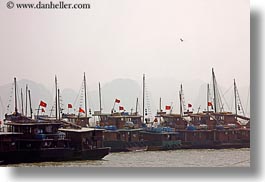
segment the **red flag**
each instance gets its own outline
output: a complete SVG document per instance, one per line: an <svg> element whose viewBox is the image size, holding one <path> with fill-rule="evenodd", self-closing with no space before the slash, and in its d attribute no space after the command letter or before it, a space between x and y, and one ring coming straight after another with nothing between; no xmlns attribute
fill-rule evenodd
<svg viewBox="0 0 265 182"><path fill-rule="evenodd" d="M192 104L188 104L188 107L192 107Z"/></svg>
<svg viewBox="0 0 265 182"><path fill-rule="evenodd" d="M124 110L124 107L123 106L119 106L119 110Z"/></svg>
<svg viewBox="0 0 265 182"><path fill-rule="evenodd" d="M81 108L79 108L79 112L81 113L85 113L85 111Z"/></svg>
<svg viewBox="0 0 265 182"><path fill-rule="evenodd" d="M42 107L41 112L45 112L44 107L43 109Z"/></svg>
<svg viewBox="0 0 265 182"><path fill-rule="evenodd" d="M165 106L166 111L167 110L170 110L171 108L171 106Z"/></svg>
<svg viewBox="0 0 265 182"><path fill-rule="evenodd" d="M115 103L120 103L120 100L119 99L115 99Z"/></svg>
<svg viewBox="0 0 265 182"><path fill-rule="evenodd" d="M43 107L46 107L48 105L44 102L42 101L41 100L39 105Z"/></svg>
<svg viewBox="0 0 265 182"><path fill-rule="evenodd" d="M212 106L212 102L208 102L208 106Z"/></svg>
<svg viewBox="0 0 265 182"><path fill-rule="evenodd" d="M68 108L72 108L72 104L68 104Z"/></svg>

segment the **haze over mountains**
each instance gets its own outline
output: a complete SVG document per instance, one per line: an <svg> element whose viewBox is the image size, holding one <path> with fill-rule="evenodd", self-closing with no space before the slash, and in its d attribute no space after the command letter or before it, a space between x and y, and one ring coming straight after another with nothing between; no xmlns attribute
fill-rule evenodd
<svg viewBox="0 0 265 182"><path fill-rule="evenodd" d="M187 107L188 102L193 105L192 109L196 112L206 110L206 93L207 83L199 80L187 81L182 81L170 78L146 78L146 100L145 107L150 106L151 114L154 115L159 108L159 98L162 97L162 109L165 110L165 105L171 105L173 109L172 113L179 113L179 98L180 84L183 84L184 100ZM112 81L102 84L101 83L102 103L102 108L104 113L110 113L113 106L115 110L119 110L118 106L123 106L127 112L132 112L131 111L135 112L136 106L136 99L139 98L139 103L137 109L142 115L142 82L129 79L116 79ZM18 91L18 108L21 113L21 87L23 94L24 111L25 109L25 89L26 83L31 91L32 106L34 114L36 114L38 106L41 100L46 102L47 106L45 114L52 115L54 113L50 111L54 106L55 91L54 86L50 88L39 83L24 79L20 80L18 79L17 83ZM65 113L70 112L72 113L78 111L79 106L80 107L84 108L84 95L80 84L80 90L78 91L73 88L60 88L61 98L60 96L61 106ZM10 113L14 111L14 93L12 89L15 85L12 83L11 83L0 86L0 117L3 118L5 113ZM223 102L226 111L234 111L234 105L233 80L231 80L231 84L224 87L220 86L221 93L224 97ZM98 85L87 86L87 94L88 108L90 108L93 113L99 110L99 98ZM241 100L245 111L249 116L250 109L249 86L239 87L238 88ZM67 106L70 102L73 106L73 108L68 110ZM114 104L116 98L122 102Z"/></svg>

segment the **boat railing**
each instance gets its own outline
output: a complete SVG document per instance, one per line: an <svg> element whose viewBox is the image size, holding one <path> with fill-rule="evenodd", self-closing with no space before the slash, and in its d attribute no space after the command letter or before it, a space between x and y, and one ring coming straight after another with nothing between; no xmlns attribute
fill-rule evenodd
<svg viewBox="0 0 265 182"><path fill-rule="evenodd" d="M36 139L41 140L50 139L54 140L63 139L65 138L65 135L60 133L52 134L41 133L37 134L26 134L24 133L21 138L22 139Z"/></svg>

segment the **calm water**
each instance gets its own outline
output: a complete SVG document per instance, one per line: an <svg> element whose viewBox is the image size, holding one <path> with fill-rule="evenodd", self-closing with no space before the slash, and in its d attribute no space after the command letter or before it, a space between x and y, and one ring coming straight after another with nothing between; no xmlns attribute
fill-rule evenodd
<svg viewBox="0 0 265 182"><path fill-rule="evenodd" d="M153 151L125 152L117 153L112 153L107 156L102 160L86 161L57 162L53 162L33 163L25 164L7 165L14 167L27 167L25 166L34 167L48 167L52 166L63 167L250 167L250 149L224 149L218 150L200 149L196 150L195 149L191 150Z"/></svg>

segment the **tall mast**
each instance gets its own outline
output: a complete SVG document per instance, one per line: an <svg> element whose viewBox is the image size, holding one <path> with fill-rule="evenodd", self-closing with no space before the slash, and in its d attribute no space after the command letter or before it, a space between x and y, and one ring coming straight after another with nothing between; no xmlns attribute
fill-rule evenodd
<svg viewBox="0 0 265 182"><path fill-rule="evenodd" d="M235 78L234 80L234 89L235 103L235 116L237 119L237 103L236 90L237 90L236 85Z"/></svg>
<svg viewBox="0 0 265 182"><path fill-rule="evenodd" d="M22 115L24 115L23 102L23 96L22 87L21 90L21 107L22 105L21 109Z"/></svg>
<svg viewBox="0 0 265 182"><path fill-rule="evenodd" d="M214 70L212 67L212 73L213 85L214 99L214 108L215 114L217 112L217 108L216 97L216 82L215 77Z"/></svg>
<svg viewBox="0 0 265 182"><path fill-rule="evenodd" d="M183 116L183 110L182 106L183 108L182 99L182 83L181 85L181 89L179 93L180 103L180 115Z"/></svg>
<svg viewBox="0 0 265 182"><path fill-rule="evenodd" d="M143 74L143 123L145 123L145 105L144 107L145 101L145 74Z"/></svg>
<svg viewBox="0 0 265 182"><path fill-rule="evenodd" d="M136 103L136 114L137 116L138 108L138 98L137 96Z"/></svg>
<svg viewBox="0 0 265 182"><path fill-rule="evenodd" d="M25 116L27 116L27 99L28 89L28 85L26 85L26 93L25 91L26 95L25 93L26 96L25 103L26 101L25 106Z"/></svg>
<svg viewBox="0 0 265 182"><path fill-rule="evenodd" d="M100 113L102 112L101 98L101 86L99 81L99 99Z"/></svg>
<svg viewBox="0 0 265 182"><path fill-rule="evenodd" d="M58 89L58 112L59 110L58 115L59 121L60 119L60 110L61 112L60 105L60 89Z"/></svg>
<svg viewBox="0 0 265 182"><path fill-rule="evenodd" d="M14 85L15 89L14 87L15 91L14 90L15 98L15 112L17 115L17 110L18 112L17 107L17 90L16 86L17 88L16 81L16 77L14 77Z"/></svg>
<svg viewBox="0 0 265 182"><path fill-rule="evenodd" d="M55 74L55 116L57 121L58 117L58 109L57 111L58 107L57 102L58 102L57 93L57 78Z"/></svg>
<svg viewBox="0 0 265 182"><path fill-rule="evenodd" d="M162 102L162 100L160 96L159 105L159 112L162 112L162 106L161 108Z"/></svg>
<svg viewBox="0 0 265 182"><path fill-rule="evenodd" d="M209 104L208 106L209 98L209 84L207 84L207 104L206 102L207 106L206 104L207 108L207 114L209 114Z"/></svg>
<svg viewBox="0 0 265 182"><path fill-rule="evenodd" d="M31 98L30 90L28 90L29 97L29 101L30 111L30 118L32 118L32 114L33 112L32 111Z"/></svg>
<svg viewBox="0 0 265 182"><path fill-rule="evenodd" d="M84 87L85 101L85 116L87 119L87 102L86 89L86 81L85 72L84 75Z"/></svg>

